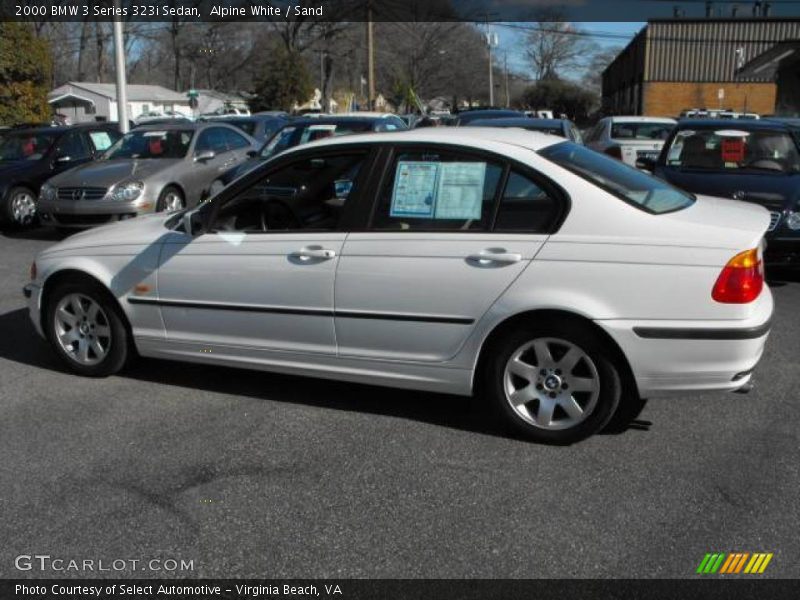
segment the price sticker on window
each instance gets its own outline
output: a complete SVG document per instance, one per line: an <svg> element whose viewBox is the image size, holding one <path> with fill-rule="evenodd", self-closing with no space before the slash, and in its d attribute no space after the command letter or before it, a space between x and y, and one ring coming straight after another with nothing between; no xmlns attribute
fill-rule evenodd
<svg viewBox="0 0 800 600"><path fill-rule="evenodd" d="M745 144L744 139L723 139L721 145L721 150L722 158L724 162L738 163L744 161L745 151Z"/></svg>

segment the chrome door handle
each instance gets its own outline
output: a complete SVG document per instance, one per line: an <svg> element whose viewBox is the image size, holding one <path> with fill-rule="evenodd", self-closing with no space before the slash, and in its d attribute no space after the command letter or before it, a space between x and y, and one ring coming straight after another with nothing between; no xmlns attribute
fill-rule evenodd
<svg viewBox="0 0 800 600"><path fill-rule="evenodd" d="M484 251L477 254L470 255L466 258L470 261L477 262L481 264L499 263L504 264L510 264L522 261L522 255L518 253Z"/></svg>
<svg viewBox="0 0 800 600"><path fill-rule="evenodd" d="M302 260L319 259L326 260L334 258L337 254L334 250L317 247L306 247L296 252L294 255Z"/></svg>

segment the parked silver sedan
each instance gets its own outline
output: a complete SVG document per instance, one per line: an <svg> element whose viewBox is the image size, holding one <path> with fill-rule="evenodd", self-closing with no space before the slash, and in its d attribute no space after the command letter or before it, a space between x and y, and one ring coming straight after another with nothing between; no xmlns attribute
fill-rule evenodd
<svg viewBox="0 0 800 600"><path fill-rule="evenodd" d="M194 124L189 122L144 126L128 133L110 148L101 160L75 168L50 179L41 189L38 209L43 223L66 228L84 228L134 217L146 213L178 210L196 205L208 196L211 183L221 174L248 158L248 153L255 150L258 142L236 128L222 123L208 123Z"/></svg>

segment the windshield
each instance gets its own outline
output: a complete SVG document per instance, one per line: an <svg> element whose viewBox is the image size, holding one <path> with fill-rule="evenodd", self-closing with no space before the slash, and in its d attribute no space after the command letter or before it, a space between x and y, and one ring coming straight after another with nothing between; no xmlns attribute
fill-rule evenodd
<svg viewBox="0 0 800 600"><path fill-rule="evenodd" d="M637 122L616 122L612 124L611 133L611 139L642 140L666 140L675 124L669 123Z"/></svg>
<svg viewBox="0 0 800 600"><path fill-rule="evenodd" d="M29 160L33 161L41 159L49 150L52 146L55 140L55 134L48 132L21 132L19 133L5 133L0 136L0 161L16 161Z"/></svg>
<svg viewBox="0 0 800 600"><path fill-rule="evenodd" d="M540 155L637 207L654 214L661 214L676 211L694 204L694 197L615 159L571 142L564 142L539 150Z"/></svg>
<svg viewBox="0 0 800 600"><path fill-rule="evenodd" d="M296 126L285 127L279 131L265 144L260 153L261 158L269 158L289 148L326 138L372 131L374 122L366 120L348 120L336 123L318 123Z"/></svg>
<svg viewBox="0 0 800 600"><path fill-rule="evenodd" d="M147 159L173 159L186 157L194 132L190 130L145 130L134 130L123 137L109 149L105 156L106 159L120 159L124 158Z"/></svg>
<svg viewBox="0 0 800 600"><path fill-rule="evenodd" d="M670 146L667 156L667 166L733 172L752 170L769 171L776 173L795 173L800 171L800 157L795 141L788 132L764 130L749 131L737 130L734 125L729 129L683 129L677 133Z"/></svg>

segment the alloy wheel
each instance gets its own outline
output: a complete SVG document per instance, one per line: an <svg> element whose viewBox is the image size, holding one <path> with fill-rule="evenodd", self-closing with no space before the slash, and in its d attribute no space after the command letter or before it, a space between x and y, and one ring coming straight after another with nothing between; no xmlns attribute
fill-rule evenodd
<svg viewBox="0 0 800 600"><path fill-rule="evenodd" d="M561 430L574 427L588 418L596 406L600 392L600 380L597 367L588 354L574 343L559 338L538 338L524 344L513 353L506 364L503 377L503 384L506 400L519 417L535 427L547 430Z"/></svg>
<svg viewBox="0 0 800 600"><path fill-rule="evenodd" d="M19 225L26 225L32 222L36 213L36 204L34 196L28 191L21 191L14 194L11 200L11 212L15 223Z"/></svg>
<svg viewBox="0 0 800 600"><path fill-rule="evenodd" d="M112 341L110 323L101 306L93 299L83 294L73 293L65 296L59 301L54 314L56 339L67 356L80 365L91 366L100 363L107 355Z"/></svg>
<svg viewBox="0 0 800 600"><path fill-rule="evenodd" d="M178 193L170 191L165 195L163 204L165 212L175 212L180 210L184 208L183 198Z"/></svg>

